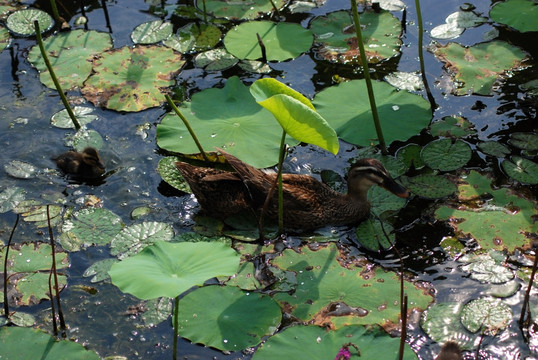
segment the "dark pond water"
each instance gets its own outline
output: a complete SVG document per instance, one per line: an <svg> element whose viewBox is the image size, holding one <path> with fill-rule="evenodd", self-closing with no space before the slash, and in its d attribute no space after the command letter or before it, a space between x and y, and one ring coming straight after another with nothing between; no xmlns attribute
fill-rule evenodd
<svg viewBox="0 0 538 360"><path fill-rule="evenodd" d="M84 195L92 194L101 199L105 208L117 214L128 224L131 210L139 206L150 206L154 211L145 219L166 222L173 225L176 232L188 231L193 225L192 216L196 211L194 200L188 196L171 196L155 169L162 156L156 145L156 126L166 111L164 106L140 112L124 114L102 109L94 110L100 119L91 125L106 139L102 152L108 169L116 171L99 186L69 184L63 177L46 172L30 180L13 179L0 170L0 190L12 186L25 187L28 199L63 197L69 206L80 209ZM125 314L127 309L141 301L123 294L112 284L93 285L82 274L94 261L109 257L108 248L93 247L83 251L70 254L69 285L62 298L71 337L103 356L121 355L131 359L171 359L172 329L170 320L150 329L140 328L135 316ZM35 43L33 39L14 38L9 48L0 54L0 165L14 160L29 162L45 170L55 167L51 157L65 151L64 139L67 131L50 126L50 117L63 108L57 93L41 85L36 71L26 60L27 52ZM538 71L532 67L514 74L491 96L452 96L448 91L449 78L442 65L431 53L424 53L427 77L438 106L433 115L433 121L449 115L462 115L475 125L477 135L468 140L473 149L478 141L495 140L505 144L513 132L531 132L536 130L536 108L525 99L519 84L537 78ZM449 226L434 219L428 208L434 208L436 202L413 198L399 216L398 246L414 279L432 284L437 301L465 302L480 295L489 285L472 280L439 245L442 239L454 234ZM329 65L309 53L291 61L271 65L281 80L309 98L332 83L332 75L362 79L361 71L349 66ZM515 317L508 329L496 337L484 337L484 359L537 359L537 339L524 340L517 326L523 291L508 299ZM119 0L108 2L114 47L131 44L130 33L137 24L158 18L149 11L151 1ZM330 169L342 173L348 159L353 158L357 147L343 143L336 159L307 145L292 149L287 170L306 173L311 169ZM373 67L373 78L380 79L393 70L413 72L418 70L416 16L413 2L407 1L407 25L401 55ZM260 77L234 69L223 72L208 72L195 68L188 56L187 63L177 80L189 96L204 89L223 85L228 77L238 74L246 84ZM447 15L459 9L463 1L424 0L421 4L426 31L444 22ZM179 345L181 359L249 359L250 355L241 353L226 354L196 345L182 339ZM415 317L411 319L409 341L421 359L431 359L439 347L422 332ZM512 183L499 169L499 164L475 152L467 167L491 173L500 187ZM535 60L538 55L538 46L533 35L524 35L501 28L499 37L523 48ZM349 2L330 0L306 15L294 15L289 18L306 26L313 17L348 7ZM365 252L342 238L351 248L352 254L367 256L385 267L397 269L400 263L391 252L376 254ZM92 29L109 32L98 0L87 3L88 26ZM22 222L17 230L16 241L46 241L48 237L32 225ZM478 28L469 29L456 40L465 46L477 43L488 24ZM48 302L22 309L35 315L46 329L48 325ZM5 243L16 216L8 211L0 215L0 233ZM63 2L61 10L71 25L79 12L75 7L78 1ZM425 131L408 140L421 145L428 143L433 138ZM487 15L492 4L488 1L475 1L476 12ZM398 141L388 148L392 155L404 144ZM82 286L97 286L98 294L90 295ZM48 10L48 1L26 3ZM178 4L168 1L166 7L171 13ZM184 20L167 15L180 27ZM536 194L536 187L523 187L525 191ZM80 97L79 92L69 92L72 98Z"/></svg>

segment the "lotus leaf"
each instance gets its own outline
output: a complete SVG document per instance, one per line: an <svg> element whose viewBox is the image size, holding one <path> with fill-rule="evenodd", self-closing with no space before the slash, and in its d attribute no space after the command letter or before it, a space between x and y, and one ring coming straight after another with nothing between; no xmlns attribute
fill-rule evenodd
<svg viewBox="0 0 538 360"><path fill-rule="evenodd" d="M490 16L493 21L507 25L521 32L527 32L538 31L538 24L536 20L538 16L538 6L535 1L529 0L507 0L498 2L490 9Z"/></svg>
<svg viewBox="0 0 538 360"><path fill-rule="evenodd" d="M170 241L174 235L171 226L165 223L155 222L144 222L140 224L136 224L123 228L112 240L110 245L111 251L111 255L117 256L121 260L138 253L147 246L159 241Z"/></svg>
<svg viewBox="0 0 538 360"><path fill-rule="evenodd" d="M434 136L457 137L463 137L477 133L473 124L463 117L459 116L446 116L442 120L435 122L430 125L430 133Z"/></svg>
<svg viewBox="0 0 538 360"><path fill-rule="evenodd" d="M482 95L489 95L495 82L504 74L509 71L516 70L521 67L526 55L522 50L503 41L493 41L491 42L478 44L471 47L464 47L456 43L450 43L444 46L438 45L434 52L435 56L439 58L452 73L456 81L460 84L454 91L456 95L464 95L470 92Z"/></svg>
<svg viewBox="0 0 538 360"><path fill-rule="evenodd" d="M86 81L81 91L84 97L95 105L118 111L138 111L157 106L164 100L161 90L174 84L174 79L185 62L179 54L168 48L160 46L138 45L134 47L124 47L103 52L98 58L93 60L93 73Z"/></svg>
<svg viewBox="0 0 538 360"><path fill-rule="evenodd" d="M277 163L282 132L282 128L274 118L272 114L256 103L248 88L234 75L226 83L223 89L213 88L194 94L191 101L183 103L182 112L189 122L202 146L206 151L210 151L217 147L222 148L250 165L261 168L271 166ZM157 126L157 142L158 146L168 151L186 154L198 153L199 151L182 121L174 114L167 114ZM289 136L286 143L292 146L299 142Z"/></svg>
<svg viewBox="0 0 538 360"><path fill-rule="evenodd" d="M214 16L234 20L255 19L274 11L273 4L279 9L283 7L287 2L283 0L268 1L264 0L258 0L231 2L227 2L219 0L205 0L203 3L207 12ZM202 11L203 9L199 1L197 1L197 5Z"/></svg>
<svg viewBox="0 0 538 360"><path fill-rule="evenodd" d="M484 298L471 301L464 306L462 310L461 322L468 331L475 333L481 329L488 334L495 335L500 331L504 330L512 318L513 314L509 306L501 302L501 300L495 300Z"/></svg>
<svg viewBox="0 0 538 360"><path fill-rule="evenodd" d="M523 183L530 184L538 184L538 164L530 160L517 156L513 156L511 160L504 160L501 165L504 171L512 178Z"/></svg>
<svg viewBox="0 0 538 360"><path fill-rule="evenodd" d="M38 21L41 34L51 29L54 23L52 17L44 11L37 9L22 9L15 12L8 16L6 23L7 28L16 35L29 36L34 35L35 33L34 21Z"/></svg>
<svg viewBox="0 0 538 360"><path fill-rule="evenodd" d="M109 273L113 284L117 286L122 290L144 300L152 299L164 296L174 298L195 286L201 286L206 280L218 276L230 276L237 272L239 264L239 256L235 251L225 244L204 242L192 243L188 242L172 243L157 241L152 245L148 246L138 254L113 265Z"/></svg>
<svg viewBox="0 0 538 360"><path fill-rule="evenodd" d="M141 24L136 27L131 34L132 41L136 44L150 44L157 43L168 38L172 34L173 28L173 24L162 20L155 20L147 22Z"/></svg>
<svg viewBox="0 0 538 360"><path fill-rule="evenodd" d="M450 139L440 139L429 143L421 150L421 157L425 164L431 168L442 171L451 171L462 167L471 159L472 151L468 144L460 140L454 141Z"/></svg>
<svg viewBox="0 0 538 360"><path fill-rule="evenodd" d="M244 292L235 287L227 286L208 286L196 290L188 294L179 301L179 334L195 343L199 343L225 351L237 351L260 344L263 336L272 334L280 324L282 314L279 307L270 297L261 294Z"/></svg>
<svg viewBox="0 0 538 360"><path fill-rule="evenodd" d="M494 197L485 205L472 209L455 209L443 206L436 210L435 215L439 220L451 220L451 224L458 232L471 235L483 249L493 249L513 251L517 248L529 246L531 241L530 234L538 232L538 224L532 220L538 212L535 204L511 193L510 189L502 188L494 191L491 187L489 179L475 171L471 171L466 179L467 184L463 184L458 187L460 201L466 201L479 198L484 192Z"/></svg>
<svg viewBox="0 0 538 360"><path fill-rule="evenodd" d="M275 300L280 303L283 308L291 311L291 315L302 321L313 321L317 324L324 325L331 324L337 328L354 324L378 324L384 326L388 326L397 322L400 315L399 292L399 278L397 274L388 272L381 268L372 266L354 267L350 269L342 267L338 261L341 256L335 244L331 244L316 251L303 247L300 254L290 249L284 250L281 256L274 259L273 264L284 270L296 272L297 278L297 286L293 294L279 293L274 295ZM409 299L409 308L425 309L432 300L431 295L426 295L411 283L406 281L404 287ZM327 311L327 307L335 303L344 303L351 308L360 309L350 314L338 316Z"/></svg>
<svg viewBox="0 0 538 360"><path fill-rule="evenodd" d="M4 326L0 328L0 345L2 349L2 358L6 360L24 359L59 360L98 360L101 358L95 352L87 350L83 345L72 341L64 340L60 341L41 330L29 328L13 327Z"/></svg>
<svg viewBox="0 0 538 360"><path fill-rule="evenodd" d="M353 80L324 89L315 96L313 103L318 112L336 131L339 137L346 141L356 145L368 146L373 142L377 142L377 136L372 118L370 105L367 94L366 84L364 80ZM399 91L392 86L382 82L373 82L373 88L376 98L377 108L385 141L387 145L396 140L404 141L417 134L430 123L432 114L430 104L420 96L412 94L406 91Z"/></svg>
<svg viewBox="0 0 538 360"><path fill-rule="evenodd" d="M299 325L290 327L269 338L254 354L252 360L281 360L284 354L286 359L342 359L337 356L340 349L347 344L354 344L360 351L360 357L354 346L348 345L351 355L350 359L356 360L363 359L393 359L399 352L399 339L390 336L382 330L376 327L369 329L356 325L328 331L324 327ZM408 360L419 359L407 343L402 358Z"/></svg>
<svg viewBox="0 0 538 360"><path fill-rule="evenodd" d="M262 51L259 41L262 41L266 54L266 60L271 61L282 61L295 58L309 50L312 45L313 39L312 33L308 30L297 24L280 22L276 23L269 21L257 21L243 23L232 28L225 36L223 41L226 48L230 53L240 59L255 60L262 58Z"/></svg>
<svg viewBox="0 0 538 360"><path fill-rule="evenodd" d="M347 63L351 61L355 62L360 61L360 57L354 25L349 11L345 10L330 13L324 16L315 18L310 25L310 29L316 38L315 42L321 46L316 50L323 59L335 62ZM400 21L388 11L382 11L378 13L368 11L363 13L359 17L366 55L368 63L376 63L398 55L401 44L400 35L402 30Z"/></svg>
<svg viewBox="0 0 538 360"><path fill-rule="evenodd" d="M84 81L88 78L92 70L92 60L94 56L113 47L110 35L102 32L94 31L75 30L67 32L61 32L45 39L43 43L50 62L63 90L67 90L82 86ZM40 52L39 46L35 45L30 51L28 55L28 61L40 72L40 81L49 88L56 89Z"/></svg>

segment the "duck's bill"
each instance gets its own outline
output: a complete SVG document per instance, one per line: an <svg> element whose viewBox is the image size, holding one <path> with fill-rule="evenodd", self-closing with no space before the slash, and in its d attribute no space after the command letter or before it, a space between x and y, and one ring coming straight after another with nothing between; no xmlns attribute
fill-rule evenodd
<svg viewBox="0 0 538 360"><path fill-rule="evenodd" d="M410 194L408 190L393 180L392 179L388 179L383 183L382 187L396 195L402 198L408 198Z"/></svg>

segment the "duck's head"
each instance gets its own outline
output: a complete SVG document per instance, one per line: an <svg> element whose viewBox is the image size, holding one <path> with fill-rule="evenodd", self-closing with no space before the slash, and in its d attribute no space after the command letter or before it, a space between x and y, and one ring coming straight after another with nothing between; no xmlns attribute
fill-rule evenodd
<svg viewBox="0 0 538 360"><path fill-rule="evenodd" d="M105 171L105 167L98 152L95 148L91 147L86 147L82 152L82 160L86 165L91 167L93 168L95 173L99 175L102 175Z"/></svg>
<svg viewBox="0 0 538 360"><path fill-rule="evenodd" d="M349 170L347 178L348 188L348 194L361 198L365 198L368 190L373 185L378 185L398 196L404 198L409 196L408 190L396 182L390 175L380 161L370 158L364 158L366 159L361 159L354 163Z"/></svg>

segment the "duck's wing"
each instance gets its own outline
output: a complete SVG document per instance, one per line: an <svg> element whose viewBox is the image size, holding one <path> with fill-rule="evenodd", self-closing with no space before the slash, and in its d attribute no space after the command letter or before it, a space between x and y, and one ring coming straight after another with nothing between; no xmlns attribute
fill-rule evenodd
<svg viewBox="0 0 538 360"><path fill-rule="evenodd" d="M267 193L272 185L272 179L274 179L274 174L273 176L269 175L263 171L252 166L242 161L236 157L219 148L216 149L224 156L227 161L233 168L237 173L241 179L249 189L255 188L258 192L259 191Z"/></svg>
<svg viewBox="0 0 538 360"><path fill-rule="evenodd" d="M300 211L312 211L323 207L326 200L340 195L326 185L309 175L287 174L283 174L283 194L285 206L289 209L292 209Z"/></svg>

